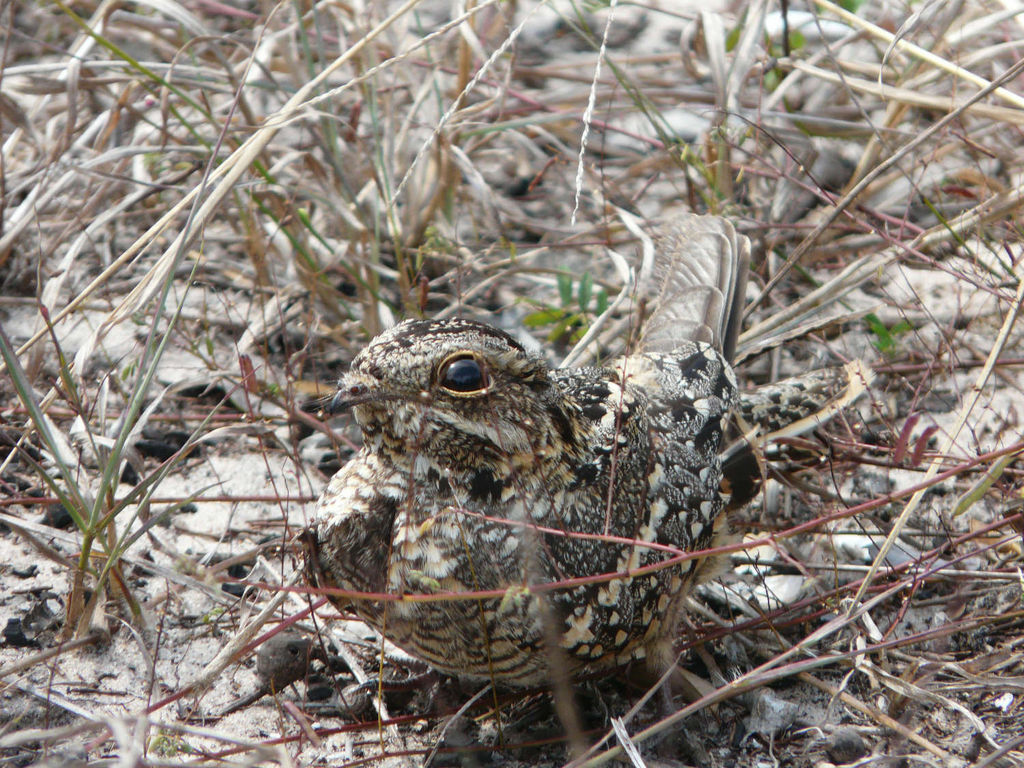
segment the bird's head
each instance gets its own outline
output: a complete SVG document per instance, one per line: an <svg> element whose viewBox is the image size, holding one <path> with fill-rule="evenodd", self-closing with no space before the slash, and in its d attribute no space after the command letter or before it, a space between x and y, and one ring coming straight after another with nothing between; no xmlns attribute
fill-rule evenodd
<svg viewBox="0 0 1024 768"><path fill-rule="evenodd" d="M349 373L342 377L332 403L332 411L351 408L369 446L398 453L436 458L445 464L489 464L513 454L547 450L568 433L569 427L558 390L542 357L528 352L511 335L485 324L460 319L406 321L374 338L354 359Z"/></svg>

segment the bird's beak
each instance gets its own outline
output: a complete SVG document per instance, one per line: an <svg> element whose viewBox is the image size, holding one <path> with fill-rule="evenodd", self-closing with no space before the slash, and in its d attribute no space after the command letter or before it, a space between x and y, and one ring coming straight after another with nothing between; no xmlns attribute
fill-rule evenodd
<svg viewBox="0 0 1024 768"><path fill-rule="evenodd" d="M339 381L338 390L330 401L328 412L333 414L363 403L379 399L384 395L381 389L381 382L375 378L362 373L350 372Z"/></svg>

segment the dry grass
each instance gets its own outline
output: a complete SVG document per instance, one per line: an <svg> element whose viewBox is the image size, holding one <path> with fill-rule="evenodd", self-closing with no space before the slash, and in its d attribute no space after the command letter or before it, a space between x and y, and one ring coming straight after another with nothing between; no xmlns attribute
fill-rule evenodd
<svg viewBox="0 0 1024 768"><path fill-rule="evenodd" d="M282 695L223 720L211 716L253 677L238 665L282 622L348 640L333 687L378 676L378 644L303 591L292 541L350 436L306 412L368 338L400 316L464 314L535 334L557 364L593 326L576 358L598 358L622 348L631 317L623 268L635 249L631 217L654 219L682 209L724 213L754 240L759 254L738 369L748 385L851 359L867 359L878 375L869 398L810 440L813 462L793 446L776 457L765 496L737 522L748 532L731 574L699 595L679 645L695 691L670 714L644 702L644 691L599 690L607 718L588 719L580 764L599 765L633 747L635 764L675 755L695 765L820 765L842 759L840 726L854 729L868 753L846 752L865 766L888 756L915 765L1011 766L1024 762L1024 615L1021 331L1014 326L1024 293L1018 216L1024 197L1022 17L1013 3L862 4L853 14L823 0L784 47L774 4L695 15L647 6L475 2L460 16L442 2L231 5L207 2L4 4L0 105L1 430L0 615L9 623L0 659L0 759L13 765L107 758L122 765L389 763L482 749L509 763L559 764L569 758L545 695L384 697L363 690L365 705L345 714ZM60 507L72 518L66 531L42 513ZM259 590L222 591L241 578Z"/></svg>

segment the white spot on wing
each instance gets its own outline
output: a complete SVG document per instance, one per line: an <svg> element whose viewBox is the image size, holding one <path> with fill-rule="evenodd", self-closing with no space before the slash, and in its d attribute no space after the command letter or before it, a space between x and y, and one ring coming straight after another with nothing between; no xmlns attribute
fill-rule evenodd
<svg viewBox="0 0 1024 768"><path fill-rule="evenodd" d="M668 510L668 503L662 498L658 498L650 505L649 518L649 523L650 527L656 530L659 528L661 522Z"/></svg>
<svg viewBox="0 0 1024 768"><path fill-rule="evenodd" d="M589 604L581 617L570 617L568 620L569 628L562 637L562 646L569 648L574 647L591 641L595 638L590 628L592 620L593 610Z"/></svg>

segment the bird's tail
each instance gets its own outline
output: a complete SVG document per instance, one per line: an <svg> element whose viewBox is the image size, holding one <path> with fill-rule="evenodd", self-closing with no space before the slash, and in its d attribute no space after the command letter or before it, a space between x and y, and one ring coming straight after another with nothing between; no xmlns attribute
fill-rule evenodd
<svg viewBox="0 0 1024 768"><path fill-rule="evenodd" d="M715 345L728 361L732 361L741 322L750 260L750 242L747 237L738 233L730 222L718 216L685 213L677 216L659 226L653 238L653 262L641 277L641 292L654 305L642 338L642 351L668 352L687 341L701 341Z"/></svg>
<svg viewBox="0 0 1024 768"><path fill-rule="evenodd" d="M689 340L713 344L731 364L741 324L750 260L750 240L737 232L730 222L718 216L684 213L658 225L650 241L639 281L640 293L653 307L641 338L642 352L671 352ZM744 505L758 492L764 472L765 446L778 440L804 434L825 423L867 391L874 374L863 363L855 361L847 365L819 370L740 393L734 415L736 437L722 453L724 490L732 497L732 507Z"/></svg>

